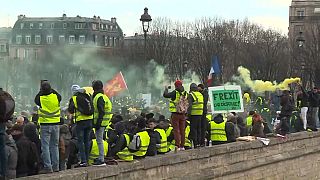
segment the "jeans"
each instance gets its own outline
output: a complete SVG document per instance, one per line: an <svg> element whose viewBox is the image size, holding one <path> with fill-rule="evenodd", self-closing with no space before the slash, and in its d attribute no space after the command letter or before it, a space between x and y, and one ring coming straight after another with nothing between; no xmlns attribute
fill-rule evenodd
<svg viewBox="0 0 320 180"><path fill-rule="evenodd" d="M81 121L77 122L76 129L77 139L79 151L80 155L81 163L88 163L89 156L90 150L90 134L92 130L92 120L84 120L86 121Z"/></svg>
<svg viewBox="0 0 320 180"><path fill-rule="evenodd" d="M179 148L184 148L185 140L185 124L186 120L185 119L185 115L183 114L172 113L171 120L171 121L173 128L174 133L175 145L176 146Z"/></svg>
<svg viewBox="0 0 320 180"><path fill-rule="evenodd" d="M307 117L308 107L302 107L301 110L301 114L300 114L302 122L303 122L303 127L305 131L307 128Z"/></svg>
<svg viewBox="0 0 320 180"><path fill-rule="evenodd" d="M285 135L289 133L290 129L290 116L283 116L282 118L281 116L280 123L280 133L281 135Z"/></svg>
<svg viewBox="0 0 320 180"><path fill-rule="evenodd" d="M99 151L99 160L103 162L104 162L104 151L103 136L105 131L105 127L100 127L99 129L95 131L95 134L98 147Z"/></svg>
<svg viewBox="0 0 320 180"><path fill-rule="evenodd" d="M41 147L42 153L41 155L45 169L52 171L59 171L59 146L58 148L59 140L59 125L43 125L40 127Z"/></svg>
<svg viewBox="0 0 320 180"><path fill-rule="evenodd" d="M190 131L191 139L193 142L194 147L199 146L201 142L201 120L202 116L201 115L199 116L194 115L196 116L191 115L189 120L190 122Z"/></svg>
<svg viewBox="0 0 320 180"><path fill-rule="evenodd" d="M0 123L0 176L5 176L7 165L6 164L6 158L7 160L5 149L5 132L6 124L4 123Z"/></svg>

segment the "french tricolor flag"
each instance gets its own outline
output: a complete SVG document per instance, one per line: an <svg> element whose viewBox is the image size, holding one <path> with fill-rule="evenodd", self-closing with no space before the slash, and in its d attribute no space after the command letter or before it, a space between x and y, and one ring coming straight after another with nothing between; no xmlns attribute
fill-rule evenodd
<svg viewBox="0 0 320 180"><path fill-rule="evenodd" d="M220 65L218 56L213 56L211 64L211 68L209 73L207 83L209 88L209 85L210 87L213 80L213 76L219 74L221 74Z"/></svg>

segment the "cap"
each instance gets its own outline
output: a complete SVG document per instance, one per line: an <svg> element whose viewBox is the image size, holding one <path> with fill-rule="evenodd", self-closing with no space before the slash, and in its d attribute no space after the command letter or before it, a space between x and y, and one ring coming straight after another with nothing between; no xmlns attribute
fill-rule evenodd
<svg viewBox="0 0 320 180"><path fill-rule="evenodd" d="M176 88L177 87L182 86L182 81L180 80L176 80L174 84Z"/></svg>

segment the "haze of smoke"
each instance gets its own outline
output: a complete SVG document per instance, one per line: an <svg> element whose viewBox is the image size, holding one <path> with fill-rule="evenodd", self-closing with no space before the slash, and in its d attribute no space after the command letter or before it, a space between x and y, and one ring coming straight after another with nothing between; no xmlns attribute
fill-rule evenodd
<svg viewBox="0 0 320 180"><path fill-rule="evenodd" d="M301 78L288 78L286 79L282 82L278 84L275 82L259 80L252 80L250 76L250 71L247 69L241 66L239 67L238 68L238 73L241 75L237 77L232 78L235 80L239 80L237 82L241 83L240 84L244 83L244 84L255 92L259 93L260 92L270 91L273 92L277 90L278 89L282 90L286 90L289 89L289 84L302 81L299 79Z"/></svg>

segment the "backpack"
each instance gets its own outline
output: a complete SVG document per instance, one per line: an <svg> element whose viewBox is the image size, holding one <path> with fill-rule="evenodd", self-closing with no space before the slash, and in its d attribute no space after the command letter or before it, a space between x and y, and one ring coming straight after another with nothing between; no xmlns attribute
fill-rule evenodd
<svg viewBox="0 0 320 180"><path fill-rule="evenodd" d="M0 88L0 123L3 123L8 121L12 116L14 112L15 106L15 102L11 95L8 92L4 91Z"/></svg>
<svg viewBox="0 0 320 180"><path fill-rule="evenodd" d="M133 137L132 141L129 143L128 148L135 151L139 150L139 149L141 145L141 140L139 135L137 134L136 133Z"/></svg>
<svg viewBox="0 0 320 180"><path fill-rule="evenodd" d="M83 114L86 115L93 115L94 111L93 102L91 96L87 95L89 94L83 93L79 93L79 95L77 97L77 103L78 107L77 110Z"/></svg>
<svg viewBox="0 0 320 180"><path fill-rule="evenodd" d="M187 94L185 91L184 94L180 92L179 91L180 95L180 99L179 99L177 104L176 105L177 114L178 113L184 114L188 112L187 111L189 106L187 95Z"/></svg>

